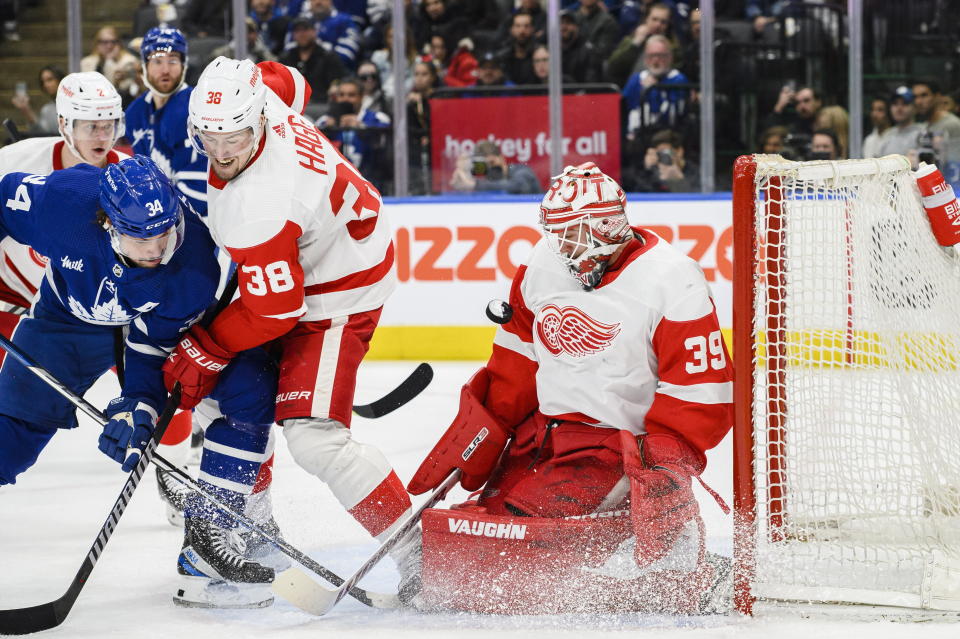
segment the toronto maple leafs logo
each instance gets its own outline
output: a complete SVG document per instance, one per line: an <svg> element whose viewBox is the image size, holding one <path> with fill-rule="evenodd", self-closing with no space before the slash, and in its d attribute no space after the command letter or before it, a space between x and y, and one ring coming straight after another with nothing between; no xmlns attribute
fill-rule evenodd
<svg viewBox="0 0 960 639"><path fill-rule="evenodd" d="M68 301L71 311L76 317L89 322L101 324L120 325L126 325L134 318L123 306L118 297L116 284L112 281L105 277L101 281L94 304L88 309L79 301L72 296L68 296Z"/></svg>
<svg viewBox="0 0 960 639"><path fill-rule="evenodd" d="M536 321L536 328L539 339L552 355L559 356L562 352L574 357L581 357L597 353L606 349L620 332L620 323L608 324L595 320L576 307L568 306L561 308L553 304L547 304L540 312Z"/></svg>

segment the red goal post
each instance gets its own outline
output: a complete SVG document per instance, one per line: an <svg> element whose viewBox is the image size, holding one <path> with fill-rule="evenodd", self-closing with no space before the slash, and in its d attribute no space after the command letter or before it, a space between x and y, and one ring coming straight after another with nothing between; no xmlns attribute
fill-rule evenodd
<svg viewBox="0 0 960 639"><path fill-rule="evenodd" d="M735 368L734 499L735 606L748 615L757 600L861 604L908 609L960 611L960 262L939 247L930 229L908 161L900 155L868 160L789 162L778 156L741 156L735 164L733 193L734 233L733 336Z"/></svg>

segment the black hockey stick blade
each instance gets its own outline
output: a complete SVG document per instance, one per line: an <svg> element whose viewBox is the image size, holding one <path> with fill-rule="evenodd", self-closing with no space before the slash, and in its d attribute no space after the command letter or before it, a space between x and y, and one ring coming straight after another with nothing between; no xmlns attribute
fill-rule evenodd
<svg viewBox="0 0 960 639"><path fill-rule="evenodd" d="M407 403L422 392L430 383L433 378L433 368L425 362L418 365L415 369L400 385L383 397L371 403L363 405L354 405L353 410L357 415L367 418L378 418L390 413Z"/></svg>
<svg viewBox="0 0 960 639"><path fill-rule="evenodd" d="M7 130L10 137L10 141L14 143L19 141L23 139L21 134L18 129L16 125L10 118L5 118L2 123L4 127Z"/></svg>
<svg viewBox="0 0 960 639"><path fill-rule="evenodd" d="M180 402L180 386L176 384L165 405L154 432L137 465L129 475L118 497L68 589L62 596L53 601L25 608L0 610L0 634L5 635L29 634L56 627L64 621L80 594L133 495L155 453L156 447L176 409Z"/></svg>

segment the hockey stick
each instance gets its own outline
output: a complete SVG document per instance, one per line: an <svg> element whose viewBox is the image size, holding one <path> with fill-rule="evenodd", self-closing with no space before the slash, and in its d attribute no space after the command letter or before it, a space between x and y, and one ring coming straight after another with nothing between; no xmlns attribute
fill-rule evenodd
<svg viewBox="0 0 960 639"><path fill-rule="evenodd" d="M271 587L272 591L306 612L319 616L325 615L371 570L376 566L379 562L398 542L418 524L425 510L432 507L442 500L453 486L459 481L461 473L459 468L447 478L434 492L429 499L416 509L410 516L351 577L334 589L325 588L294 567L286 570L277 575Z"/></svg>
<svg viewBox="0 0 960 639"><path fill-rule="evenodd" d="M5 118L2 123L8 132L10 137L10 141L15 143L23 139L23 138L16 125L10 118Z"/></svg>
<svg viewBox="0 0 960 639"><path fill-rule="evenodd" d="M129 475L96 538L66 592L56 600L25 608L0 610L0 634L27 634L53 628L62 623L72 608L129 503L155 453L155 449L180 401L180 389L177 383L169 396L159 417L152 437L145 448L137 465ZM23 365L48 382L52 375L23 357L23 353L0 335L0 344ZM53 385L59 392L62 384Z"/></svg>
<svg viewBox="0 0 960 639"><path fill-rule="evenodd" d="M354 405L353 410L357 415L367 418L378 418L390 413L410 401L418 395L429 385L433 378L433 369L428 363L421 363L415 369L400 385L381 398L371 403L363 405Z"/></svg>
<svg viewBox="0 0 960 639"><path fill-rule="evenodd" d="M261 536L289 557L321 577L338 586L343 583L343 579L288 543L264 531L255 523L247 517L205 490L196 481L177 466L155 451L152 455L153 461L166 470L172 477L183 485L198 492L206 499L221 509L242 525ZM46 382L69 401L103 427L108 421L105 416L88 402L73 392L6 338L0 335L0 346L31 371ZM400 604L395 594L369 592L359 588L351 588L350 595L366 605L378 608L396 608ZM5 625L0 623L0 635ZM1 623L3 611L0 611Z"/></svg>

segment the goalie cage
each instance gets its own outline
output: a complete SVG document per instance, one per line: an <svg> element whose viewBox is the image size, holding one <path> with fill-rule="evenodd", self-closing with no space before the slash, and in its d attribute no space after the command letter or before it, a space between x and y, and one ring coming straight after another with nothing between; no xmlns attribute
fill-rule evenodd
<svg viewBox="0 0 960 639"><path fill-rule="evenodd" d="M934 240L907 158L892 155L874 160L791 162L777 156L740 156L734 168L734 189L735 531L735 606L749 615L755 603L808 602L894 607L894 616L925 616L924 611L960 611L960 267Z"/></svg>

